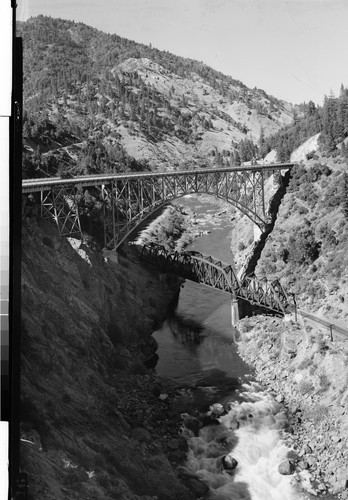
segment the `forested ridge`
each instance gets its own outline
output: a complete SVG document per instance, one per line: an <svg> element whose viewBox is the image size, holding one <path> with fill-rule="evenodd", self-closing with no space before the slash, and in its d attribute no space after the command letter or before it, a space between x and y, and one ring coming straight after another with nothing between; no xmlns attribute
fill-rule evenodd
<svg viewBox="0 0 348 500"><path fill-rule="evenodd" d="M18 25L18 34L24 38L24 106L23 133L25 146L23 166L23 177L68 176L106 172L178 169L211 166L234 166L246 161L263 159L274 148L277 152L277 161L288 161L293 151L311 136L320 133L320 148L330 155L347 155L344 139L348 136L348 90L342 85L339 97L332 95L325 97L322 107L311 102L293 106L271 96L259 88L249 89L242 83L198 61L181 57L113 34L107 34L81 23L42 16L38 16Z"/></svg>
<svg viewBox="0 0 348 500"><path fill-rule="evenodd" d="M348 90L342 83L339 96L336 97L332 94L325 96L324 101L322 106L316 106L313 101L300 105L294 113L294 119L292 123L285 127L277 133L267 138L261 137L259 145L260 147L260 155L263 156L273 149L277 149L277 157L279 162L288 161L292 152L313 135L320 133L319 142L321 150L333 156L338 155L341 150L341 155L345 158L347 158L348 151L344 140L348 137Z"/></svg>
<svg viewBox="0 0 348 500"><path fill-rule="evenodd" d="M85 174L103 171L142 170L154 167L155 161L132 154L129 142L145 141L155 147L171 138L184 149L176 158L161 152L164 165L168 162L168 168L180 168L183 157L195 167L208 157L207 162L213 164L229 164L257 154L255 147L261 128L268 134L277 130L291 119L290 105L271 96L259 89L249 89L240 82L215 70L200 62L184 58L114 35L107 34L81 23L42 16L38 16L18 25L18 34L24 38L24 100L25 106L23 133L27 148L24 161L24 175L29 177L46 175ZM79 144L79 148L68 149L74 144ZM219 136L220 131L224 133L223 142Z"/></svg>

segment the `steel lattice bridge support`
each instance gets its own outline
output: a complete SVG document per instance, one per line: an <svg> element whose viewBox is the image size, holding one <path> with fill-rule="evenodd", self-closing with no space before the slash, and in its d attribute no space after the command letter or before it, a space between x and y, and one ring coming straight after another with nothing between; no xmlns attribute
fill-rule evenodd
<svg viewBox="0 0 348 500"><path fill-rule="evenodd" d="M265 205L265 182L271 174L278 182L282 182L281 172L293 168L295 163L277 164L245 166L233 168L211 169L158 173L144 173L86 176L69 179L54 178L46 179L27 179L22 182L22 193L41 193L41 215L55 219L62 236L77 234L81 232L78 207L78 193L89 187L97 190L102 203L105 247L117 248L131 232L155 210L169 201L193 193L206 193L229 202L241 211L263 230L270 221Z"/></svg>
<svg viewBox="0 0 348 500"><path fill-rule="evenodd" d="M224 263L210 256L205 256L197 252L169 252L163 246L152 244L143 245L141 256L141 260L156 267L160 271L177 275L186 279L203 284L230 293L233 299L241 299L245 300L251 304L268 309L276 313L284 315L288 304L288 296L278 280L271 282L260 281L255 278L247 277L241 282L238 279L232 265Z"/></svg>
<svg viewBox="0 0 348 500"><path fill-rule="evenodd" d="M57 224L61 236L70 236L74 235L79 236L81 233L81 228L76 197L76 188L72 187L60 186L59 188L51 190L47 192L41 191L41 216L44 218L53 218Z"/></svg>

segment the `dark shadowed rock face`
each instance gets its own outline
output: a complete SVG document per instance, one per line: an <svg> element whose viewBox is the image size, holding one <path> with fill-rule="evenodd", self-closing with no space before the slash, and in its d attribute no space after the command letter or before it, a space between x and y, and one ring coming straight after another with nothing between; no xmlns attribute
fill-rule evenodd
<svg viewBox="0 0 348 500"><path fill-rule="evenodd" d="M164 280L160 283L156 276L132 263L117 265L105 259L101 253L86 245L78 245L77 241L60 238L53 224L40 221L40 226L32 216L23 222L22 288L21 437L32 442L22 441L21 455L22 469L29 473L29 490L31 499L109 499L113 498L144 499L156 496L160 499L190 499L193 495L178 479L165 453L168 439L176 439L181 416L167 419L175 391L166 386L144 367L142 362L156 347L151 341L151 332L165 316L167 305L176 289L175 284ZM155 396L159 392L169 394L165 401Z"/></svg>
<svg viewBox="0 0 348 500"><path fill-rule="evenodd" d="M227 471L227 472L231 472L237 467L238 463L238 461L233 457L229 455L227 455L223 457L222 462L223 469Z"/></svg>

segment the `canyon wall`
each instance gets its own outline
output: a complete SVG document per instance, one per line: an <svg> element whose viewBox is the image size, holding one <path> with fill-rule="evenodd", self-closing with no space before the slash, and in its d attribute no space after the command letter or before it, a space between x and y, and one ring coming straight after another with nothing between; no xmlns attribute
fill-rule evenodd
<svg viewBox="0 0 348 500"><path fill-rule="evenodd" d="M165 317L168 305L178 292L180 281L145 270L136 263L120 258L118 265L110 253L108 257L87 237L84 241L60 237L54 224L37 218L29 213L23 222L22 251L22 338L21 361L21 468L29 474L29 499L110 499L114 498L137 499L191 499L193 494L178 480L174 465L183 458L187 443L176 439L181 420L171 408L176 392L144 366L143 361L151 357L157 348L151 334Z"/></svg>

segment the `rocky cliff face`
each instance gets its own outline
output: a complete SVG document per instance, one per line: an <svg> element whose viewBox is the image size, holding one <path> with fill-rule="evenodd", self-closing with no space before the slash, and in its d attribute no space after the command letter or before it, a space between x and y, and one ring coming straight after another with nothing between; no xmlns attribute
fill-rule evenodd
<svg viewBox="0 0 348 500"><path fill-rule="evenodd" d="M165 316L168 304L177 290L179 282L161 279L133 263L116 264L88 243L59 237L54 225L29 215L23 223L22 292L21 458L23 470L29 473L30 499L117 498L138 499L160 498L164 499L191 498L191 493L179 482L168 458L174 463L181 459L186 445L178 439L167 446L177 433L180 422L170 406L176 394L142 364L156 349L151 334L155 327Z"/></svg>

